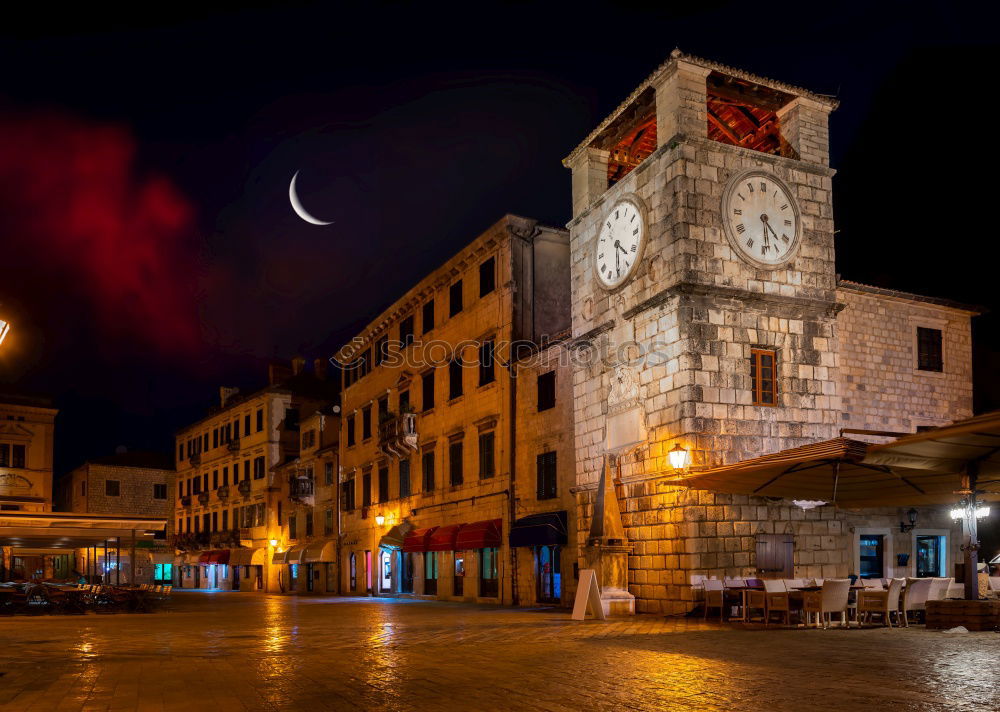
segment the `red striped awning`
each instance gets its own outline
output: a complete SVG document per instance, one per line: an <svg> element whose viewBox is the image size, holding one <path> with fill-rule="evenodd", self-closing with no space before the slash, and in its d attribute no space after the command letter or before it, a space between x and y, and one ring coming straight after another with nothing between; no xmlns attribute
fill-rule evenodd
<svg viewBox="0 0 1000 712"><path fill-rule="evenodd" d="M206 551L199 556L198 563L201 564L229 564L230 552L229 548L224 550L218 550Z"/></svg>
<svg viewBox="0 0 1000 712"><path fill-rule="evenodd" d="M502 542L502 519L493 519L470 523L461 528L457 535L455 547L456 550L465 550L500 547Z"/></svg>
<svg viewBox="0 0 1000 712"><path fill-rule="evenodd" d="M431 527L413 530L405 534L402 549L403 552L424 552L428 551L429 540L438 528L436 527Z"/></svg>
<svg viewBox="0 0 1000 712"><path fill-rule="evenodd" d="M455 524L437 528L437 529L430 537L426 551L452 551L456 550L456 540L460 530L466 525L462 524Z"/></svg>

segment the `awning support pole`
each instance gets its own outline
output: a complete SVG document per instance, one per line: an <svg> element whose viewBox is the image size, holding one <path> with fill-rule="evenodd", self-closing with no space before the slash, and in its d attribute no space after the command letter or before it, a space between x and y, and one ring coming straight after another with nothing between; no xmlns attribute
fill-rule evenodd
<svg viewBox="0 0 1000 712"><path fill-rule="evenodd" d="M976 491L979 469L979 462L973 461L968 463L963 479L963 490L969 492L966 499L964 528L965 542L962 547L965 555L965 572L964 583L966 600L979 600L978 565L978 552L979 546L976 515L977 503Z"/></svg>
<svg viewBox="0 0 1000 712"><path fill-rule="evenodd" d="M115 551L116 555L116 562L115 573L116 585L120 585L120 574L121 570L120 561L120 555L121 545L120 536L117 536L116 539Z"/></svg>
<svg viewBox="0 0 1000 712"><path fill-rule="evenodd" d="M106 538L104 541L104 562L101 573L101 584L108 584L106 573L107 574L108 567L108 555L109 557L108 541Z"/></svg>
<svg viewBox="0 0 1000 712"><path fill-rule="evenodd" d="M136 534L135 529L131 529L130 552L130 569L128 581L130 585L135 586L137 583L135 574L136 560Z"/></svg>

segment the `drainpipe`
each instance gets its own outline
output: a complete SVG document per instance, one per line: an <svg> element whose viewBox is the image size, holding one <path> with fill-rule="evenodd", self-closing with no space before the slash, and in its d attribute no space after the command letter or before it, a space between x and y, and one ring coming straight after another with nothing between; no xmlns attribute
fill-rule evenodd
<svg viewBox="0 0 1000 712"><path fill-rule="evenodd" d="M510 397L509 428L509 476L508 499L509 510L508 543L510 554L512 597L512 605L519 606L519 598L517 586L517 548L509 545L509 534L516 517L516 455L517 391L517 382L516 363L513 359L513 354L509 355L507 367L509 378Z"/></svg>

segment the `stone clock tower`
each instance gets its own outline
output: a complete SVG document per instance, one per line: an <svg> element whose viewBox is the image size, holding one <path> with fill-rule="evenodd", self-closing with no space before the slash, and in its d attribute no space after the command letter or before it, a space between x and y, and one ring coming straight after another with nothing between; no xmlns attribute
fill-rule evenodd
<svg viewBox="0 0 1000 712"><path fill-rule="evenodd" d="M573 335L578 351L574 376L577 467L581 529L594 517L599 478L610 461L633 561L665 552L642 550L646 532L663 521L644 509L670 507L656 481L673 472L667 453L679 443L694 467L732 462L836 436L841 408L836 390L836 284L827 120L836 100L676 51L563 161L572 172L573 219L569 224L571 239ZM616 449L608 438L621 438L609 416L608 397L623 371L638 386L643 440L632 448ZM660 567L684 569L682 552L670 553Z"/></svg>

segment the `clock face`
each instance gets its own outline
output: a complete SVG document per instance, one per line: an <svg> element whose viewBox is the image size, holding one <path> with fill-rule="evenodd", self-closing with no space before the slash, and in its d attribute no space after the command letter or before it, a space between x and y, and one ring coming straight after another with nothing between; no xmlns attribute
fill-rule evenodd
<svg viewBox="0 0 1000 712"><path fill-rule="evenodd" d="M599 281L605 288L615 288L625 283L635 270L642 255L645 238L645 223L644 216L637 203L631 199L622 199L616 203L604 217L596 244L595 265Z"/></svg>
<svg viewBox="0 0 1000 712"><path fill-rule="evenodd" d="M797 250L800 226L798 207L788 187L774 176L765 171L756 170L739 175L729 183L723 201L723 221L731 244L744 259L759 267L772 268L783 265L791 259Z"/></svg>

